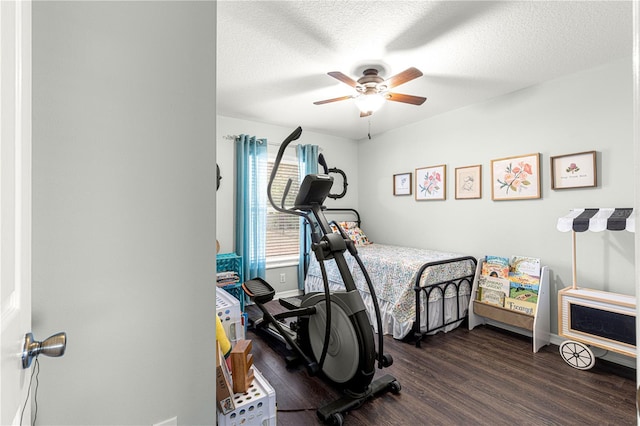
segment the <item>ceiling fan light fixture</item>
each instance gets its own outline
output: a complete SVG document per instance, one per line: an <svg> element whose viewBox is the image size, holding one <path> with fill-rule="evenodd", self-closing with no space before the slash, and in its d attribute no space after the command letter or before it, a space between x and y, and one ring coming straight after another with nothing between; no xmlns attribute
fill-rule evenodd
<svg viewBox="0 0 640 426"><path fill-rule="evenodd" d="M375 112L381 108L385 101L384 96L380 93L375 93L371 94L362 94L356 97L354 101L359 110L364 113L369 112Z"/></svg>

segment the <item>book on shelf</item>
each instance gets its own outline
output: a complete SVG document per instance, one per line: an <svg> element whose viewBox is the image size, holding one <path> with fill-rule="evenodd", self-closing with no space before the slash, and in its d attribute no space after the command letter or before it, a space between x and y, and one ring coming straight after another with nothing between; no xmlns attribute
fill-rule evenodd
<svg viewBox="0 0 640 426"><path fill-rule="evenodd" d="M535 315L537 304L535 303L517 299L509 297L505 298L505 303L504 307L508 309L528 315L533 316Z"/></svg>
<svg viewBox="0 0 640 426"><path fill-rule="evenodd" d="M511 282L517 282L523 284L539 284L541 267L539 258L520 256L511 256L509 274Z"/></svg>
<svg viewBox="0 0 640 426"><path fill-rule="evenodd" d="M508 297L519 300L533 303L537 303L538 297L538 286L536 286L535 290L529 288L523 287L513 283L510 283L510 289Z"/></svg>
<svg viewBox="0 0 640 426"><path fill-rule="evenodd" d="M540 283L540 274L541 268L540 263L540 259L531 257L513 255L510 260L510 273L509 271L510 288L509 297L522 302L537 303ZM513 306L519 307L518 304Z"/></svg>
<svg viewBox="0 0 640 426"><path fill-rule="evenodd" d="M483 264L481 273L482 275L499 277L504 278L508 277L509 271L509 258L497 256L487 255Z"/></svg>
<svg viewBox="0 0 640 426"><path fill-rule="evenodd" d="M507 278L503 278L486 275L481 275L478 279L479 295L478 300L482 302L500 306L504 306L504 299L509 296L510 288L510 282Z"/></svg>

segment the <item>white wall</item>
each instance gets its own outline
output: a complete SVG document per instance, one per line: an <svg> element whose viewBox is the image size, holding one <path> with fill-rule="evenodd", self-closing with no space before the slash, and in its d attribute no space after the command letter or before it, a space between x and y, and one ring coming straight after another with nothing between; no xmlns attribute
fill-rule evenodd
<svg viewBox="0 0 640 426"><path fill-rule="evenodd" d="M217 237L221 247L220 253L232 252L236 249L234 243L235 233L235 161L234 141L228 138L236 135L245 134L267 139L269 144L268 149L277 151L281 142L296 128L290 128L228 117L218 116L216 130L217 161L223 176L220 187L217 193L217 213L216 217ZM295 143L318 145L327 161L329 167L335 167L346 172L348 185L345 197L335 200L327 198L326 207L348 207L357 208L358 198L358 170L357 143L353 140L321 134L305 130L304 123L299 123L303 130L302 135ZM268 269L266 279L279 293L294 290L298 288L296 267L292 267ZM282 285L278 279L283 271L286 275L286 282ZM332 193L342 193L342 187L332 189Z"/></svg>
<svg viewBox="0 0 640 426"><path fill-rule="evenodd" d="M68 332L67 353L60 359L42 357L37 400L38 424L91 425L151 425L176 416L179 424L213 424L215 420L214 385L214 310L215 168L215 2L33 2L33 325L35 338L44 338L57 331Z"/></svg>
<svg viewBox="0 0 640 426"><path fill-rule="evenodd" d="M359 183L358 201L364 223L363 229L374 241L458 252L479 257L486 255L524 255L538 257L551 268L551 311L552 331L557 332L557 314L556 291L572 284L571 261L571 234L556 231L556 221L574 207L634 207L633 123L632 116L632 69L630 58L531 87L487 102L448 113L359 142ZM578 285L634 295L634 235L626 232L583 233L578 235ZM540 152L542 198L534 200L491 201L491 159ZM391 189L392 175L438 164L447 164L447 192L445 201L416 201L411 197L393 197ZM550 156L597 150L597 188L550 190ZM482 164L482 200L456 200L454 191L455 167Z"/></svg>

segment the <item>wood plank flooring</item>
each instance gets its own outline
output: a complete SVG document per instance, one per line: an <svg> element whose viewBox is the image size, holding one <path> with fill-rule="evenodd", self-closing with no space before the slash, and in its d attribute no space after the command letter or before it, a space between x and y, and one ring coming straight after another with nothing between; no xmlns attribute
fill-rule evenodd
<svg viewBox="0 0 640 426"><path fill-rule="evenodd" d="M536 355L532 351L531 339L489 326L481 326L469 332L466 324L450 332L425 337L420 348L385 335L385 352L393 355L393 366L376 372L376 377L390 373L400 382L402 389L399 394L384 393L345 415L345 425L636 425L636 399L635 370L599 360L591 370L583 371L572 368L562 360L555 345L545 346ZM286 368L281 345L259 336L249 329L246 337L252 340L254 364L276 390L278 425L306 425L321 424L315 412L317 408L337 398L341 393L318 378L309 376L303 367Z"/></svg>

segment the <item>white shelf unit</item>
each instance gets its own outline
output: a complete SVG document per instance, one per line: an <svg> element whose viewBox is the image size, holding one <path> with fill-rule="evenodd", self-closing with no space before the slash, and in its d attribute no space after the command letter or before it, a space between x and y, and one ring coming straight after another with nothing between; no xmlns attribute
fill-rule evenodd
<svg viewBox="0 0 640 426"><path fill-rule="evenodd" d="M509 326L504 328L510 329L515 327L515 331L526 330L532 334L533 342L533 352L536 353L541 348L550 343L550 311L549 288L549 271L547 266L542 266L541 271L540 284L537 303L536 312L533 316L498 306L485 303L478 301L478 278L481 272L484 260L480 260L478 263L472 289L468 312L469 312L468 325L470 330L474 329L476 326L489 323L498 326L505 324Z"/></svg>

